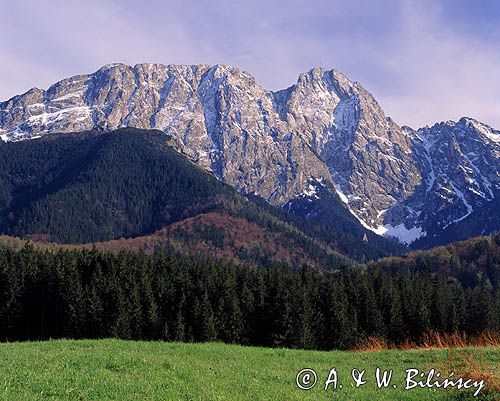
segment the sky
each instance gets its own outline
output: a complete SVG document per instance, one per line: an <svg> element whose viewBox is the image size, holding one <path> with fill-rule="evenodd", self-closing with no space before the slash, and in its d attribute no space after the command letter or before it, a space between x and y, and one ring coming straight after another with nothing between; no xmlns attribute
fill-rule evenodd
<svg viewBox="0 0 500 401"><path fill-rule="evenodd" d="M34 87L47 88L58 80L74 75L94 72L104 64L121 62L132 65L145 62L171 64L222 64L235 65L251 73L263 87L273 90L282 89L295 83L299 74L314 67L335 68L361 84L374 95L387 114L400 124L416 128L466 116L475 118L500 130L500 2L496 0L314 0L298 1L224 0L220 1L122 0L0 0L0 24L3 33L0 39L0 102Z"/></svg>

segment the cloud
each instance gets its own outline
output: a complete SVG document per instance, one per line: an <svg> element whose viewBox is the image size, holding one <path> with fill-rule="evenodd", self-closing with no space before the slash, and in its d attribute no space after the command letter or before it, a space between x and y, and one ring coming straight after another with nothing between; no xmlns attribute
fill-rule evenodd
<svg viewBox="0 0 500 401"><path fill-rule="evenodd" d="M366 0L255 1L225 0L172 1L92 0L81 1L65 0L3 0L0 6L0 21L6 36L0 43L0 100L36 86L45 88L63 77L94 71L104 64L114 62L133 64L144 62L187 64L234 64L252 73L263 86L272 89L281 89L294 83L300 73L314 66L339 69L371 91L389 115L402 124L419 126L467 115L500 127L500 74L496 73L500 56L498 36L485 29L475 29L473 24L464 24L466 11L460 14L450 4L450 0L432 1L386 0L377 2ZM488 22L491 26L491 13L476 11L477 24L489 15Z"/></svg>
<svg viewBox="0 0 500 401"><path fill-rule="evenodd" d="M393 42L394 50L378 60L394 79L399 90L391 94L385 95L383 89L378 97L381 104L394 115L399 122L416 126L451 119L456 120L463 116L470 116L491 124L500 128L500 75L496 72L500 63L500 53L497 46L473 36L468 36L453 30L442 17L444 10L430 4L419 6L408 2L402 14L403 28Z"/></svg>

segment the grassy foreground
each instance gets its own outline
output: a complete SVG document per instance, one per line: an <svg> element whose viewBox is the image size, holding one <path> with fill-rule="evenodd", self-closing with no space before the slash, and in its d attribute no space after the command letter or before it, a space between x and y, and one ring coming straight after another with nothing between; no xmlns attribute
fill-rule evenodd
<svg viewBox="0 0 500 401"><path fill-rule="evenodd" d="M475 399L500 400L500 392L491 392L475 398L463 390L435 390L423 389L403 390L405 369L415 368L427 371L434 366L447 376L451 365L460 366L460 361L471 360L490 372L490 378L500 378L500 348L448 350L396 350L364 353L344 352L324 352L246 347L218 344L190 344L151 342L134 342L115 340L88 340L80 341L58 340L45 342L0 344L0 400L49 400L136 400L140 401L159 400L226 400L230 401L247 400L279 401L306 400L468 400ZM314 369L318 375L318 384L310 391L300 390L295 383L296 372L306 367ZM377 366L383 369L395 369L394 377L389 389L376 389L374 383L375 370ZM343 388L326 392L322 388L328 372L333 366L337 369ZM367 385L352 389L350 373L353 368L366 369Z"/></svg>

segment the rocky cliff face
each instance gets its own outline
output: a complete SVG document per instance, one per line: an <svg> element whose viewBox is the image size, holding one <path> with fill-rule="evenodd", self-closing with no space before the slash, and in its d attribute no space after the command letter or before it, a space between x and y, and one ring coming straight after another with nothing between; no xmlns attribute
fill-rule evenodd
<svg viewBox="0 0 500 401"><path fill-rule="evenodd" d="M470 118L463 118L456 122L450 121L414 131L407 130L414 144L413 148L419 160L419 166L425 178L424 183L417 191L404 202L407 212L405 221L409 225L424 227L427 235L437 236L439 232L463 221L474 212L500 196L500 132Z"/></svg>
<svg viewBox="0 0 500 401"><path fill-rule="evenodd" d="M113 63L92 74L76 76L57 83L45 91L34 89L0 104L0 137L5 140L27 139L56 132L74 132L94 129L105 130L122 127L155 128L170 134L179 148L201 166L243 192L258 194L274 204L290 206L295 198L307 196L311 182L329 182L356 217L366 226L380 234L393 235L407 243L461 221L465 216L493 199L500 187L499 172L500 133L479 122L469 119L439 124L416 131L400 127L386 116L374 98L359 84L351 81L340 72L315 69L300 75L296 84L285 90L272 92L261 87L251 75L234 67L201 65L187 66L143 64L132 67Z"/></svg>
<svg viewBox="0 0 500 401"><path fill-rule="evenodd" d="M383 111L373 97L357 83L351 83L341 72L313 69L309 73L301 75L296 85L283 92L278 93L278 98L283 101L281 115L292 129L297 131L326 164L342 198L356 215L370 227L377 227L383 223L382 211L410 196L422 181L417 160L411 149L413 141L394 122L385 116Z"/></svg>
<svg viewBox="0 0 500 401"><path fill-rule="evenodd" d="M35 89L0 105L0 125L4 139L18 140L54 132L70 132L94 129L107 130L123 127L152 128L164 131L172 135L180 148L201 166L211 171L219 178L245 192L258 194L274 203L284 202L302 190L310 176L330 180L328 169L297 132L290 130L277 112L273 93L260 87L252 76L233 67L219 66L170 66L145 64L132 67L120 64L105 66L95 73L63 80L45 91Z"/></svg>

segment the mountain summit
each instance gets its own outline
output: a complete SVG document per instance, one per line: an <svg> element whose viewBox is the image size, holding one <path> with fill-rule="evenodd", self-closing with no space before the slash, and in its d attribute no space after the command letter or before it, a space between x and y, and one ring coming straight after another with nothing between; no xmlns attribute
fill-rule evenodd
<svg viewBox="0 0 500 401"><path fill-rule="evenodd" d="M393 236L408 244L418 241L425 246L448 241L443 233L468 223L500 195L500 132L472 119L464 118L457 122L447 122L416 130L399 126L387 116L372 95L361 86L336 70L313 69L300 75L296 83L288 88L277 92L266 90L248 73L232 66L138 64L133 67L121 64L110 64L92 74L77 76L60 81L46 90L34 89L0 104L0 137L5 141L28 139L48 134L131 127L162 130L172 136L176 148L221 180L246 193L259 195L272 204L286 207L299 213L310 214L325 188L343 201L362 224L379 234ZM466 235L480 234L476 228ZM490 223L488 227L496 227L497 222Z"/></svg>

